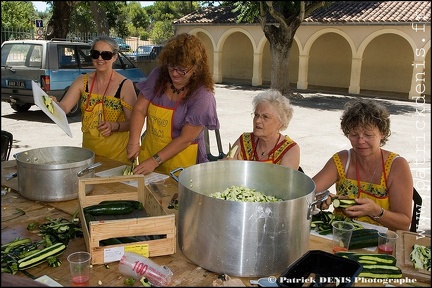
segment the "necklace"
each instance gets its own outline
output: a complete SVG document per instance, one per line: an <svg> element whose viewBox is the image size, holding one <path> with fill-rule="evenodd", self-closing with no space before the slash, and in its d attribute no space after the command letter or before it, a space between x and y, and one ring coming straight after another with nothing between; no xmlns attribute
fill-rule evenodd
<svg viewBox="0 0 432 288"><path fill-rule="evenodd" d="M367 192L372 193L371 191L372 187L372 183L378 167L380 162L378 158L378 160L373 173L368 183L368 187L366 191L363 192ZM357 180L358 190L360 193L361 188L360 184L359 171L358 160L356 163L356 174ZM381 158L383 157L382 154L382 150L381 153Z"/></svg>
<svg viewBox="0 0 432 288"><path fill-rule="evenodd" d="M174 93L179 94L185 90L186 86L186 85L179 89L175 88L173 84L171 82L171 88L173 92Z"/></svg>
<svg viewBox="0 0 432 288"><path fill-rule="evenodd" d="M279 135L279 136L273 148L269 151L267 155L270 156L273 152L274 155L274 151L275 151L278 144L280 140L281 136L280 132ZM259 137L258 140L257 139L256 144L254 148L255 152L254 150L254 160L255 158L255 154L257 154L256 152L259 140ZM264 156L265 152L265 151L261 153L261 156ZM257 156L256 158L258 158ZM267 157L269 158L271 157Z"/></svg>

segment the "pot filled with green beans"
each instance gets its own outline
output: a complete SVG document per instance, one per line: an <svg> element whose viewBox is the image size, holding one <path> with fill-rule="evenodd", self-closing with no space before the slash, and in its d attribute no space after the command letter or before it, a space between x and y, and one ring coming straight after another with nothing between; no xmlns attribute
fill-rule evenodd
<svg viewBox="0 0 432 288"><path fill-rule="evenodd" d="M187 258L202 268L218 273L241 277L257 277L275 275L282 272L292 263L308 251L311 215L316 203L321 201L315 200L315 185L312 179L301 172L279 165L261 162L224 160L194 165L181 170L177 177L173 176L178 182L179 207L178 214L178 235L179 247Z"/></svg>

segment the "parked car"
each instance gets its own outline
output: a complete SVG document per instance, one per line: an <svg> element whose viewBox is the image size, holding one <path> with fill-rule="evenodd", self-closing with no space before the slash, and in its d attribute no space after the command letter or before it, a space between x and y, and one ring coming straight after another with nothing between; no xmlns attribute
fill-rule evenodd
<svg viewBox="0 0 432 288"><path fill-rule="evenodd" d="M35 104L32 91L32 80L39 84L44 91L48 94L56 97L61 100L76 77L81 74L88 73L94 70L90 54L91 46L89 43L52 40L13 40L4 42L1 47L1 101L9 103L14 110L18 112L24 112L29 110L31 106ZM135 84L146 79L144 72L133 63L120 51L119 56L113 65L114 69L118 72L134 82ZM73 116L81 113L77 104L67 116Z"/></svg>
<svg viewBox="0 0 432 288"><path fill-rule="evenodd" d="M116 37L112 38L116 41L119 46L120 50L120 51L125 52L130 52L131 50L130 45L127 44L123 39L118 37Z"/></svg>
<svg viewBox="0 0 432 288"><path fill-rule="evenodd" d="M128 55L128 58L135 61L142 60L152 60L156 59L163 47L163 45L145 45L141 46L138 46L136 50L131 54Z"/></svg>

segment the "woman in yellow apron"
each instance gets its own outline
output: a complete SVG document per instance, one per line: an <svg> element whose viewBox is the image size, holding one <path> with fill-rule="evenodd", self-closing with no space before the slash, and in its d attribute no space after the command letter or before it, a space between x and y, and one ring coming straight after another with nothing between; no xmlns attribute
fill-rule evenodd
<svg viewBox="0 0 432 288"><path fill-rule="evenodd" d="M208 161L205 148L204 133L203 127L213 130L219 128L219 123L216 111L216 103L214 95L214 83L210 71L204 45L196 36L185 33L173 37L164 47L158 57L159 66L152 71L146 80L137 85L140 94L132 112L128 150L128 158L139 158L139 165L133 170L134 174L148 174L154 171L166 174L177 168L186 168L190 166ZM145 121L146 125L144 136L141 137Z"/></svg>
<svg viewBox="0 0 432 288"><path fill-rule="evenodd" d="M279 131L287 129L289 123L293 115L293 109L288 99L276 90L268 90L258 94L253 100L254 112L252 113L253 119L253 133L243 133L234 144L233 147L238 147L234 154L227 157L239 160L247 160L265 162L286 166L293 169L298 170L300 161L300 149L296 142L286 135L284 137Z"/></svg>
<svg viewBox="0 0 432 288"><path fill-rule="evenodd" d="M103 36L94 40L91 51L91 55L96 71L86 74L80 75L72 84L59 104L66 113L69 113L79 100L82 114L82 126L83 138L82 147L90 149L97 155L102 156L125 163L131 164L127 156L126 148L129 136L129 119L137 97L133 83L120 74L113 70L112 65L118 56L119 46L111 37Z"/></svg>
<svg viewBox="0 0 432 288"><path fill-rule="evenodd" d="M352 148L348 150L343 150L336 153L330 158L320 172L313 177L317 192L324 191L336 183L336 192L339 198L355 198L357 204L343 210L335 209L335 213L342 213L346 216L377 225L385 226L392 230L409 230L412 216L413 180L408 162L402 157L395 153L381 148L387 141L391 133L390 128L390 115L387 109L381 104L374 100L367 100L357 99L347 103L341 119L341 127L344 134L350 141ZM332 202L332 194L321 207L326 210Z"/></svg>

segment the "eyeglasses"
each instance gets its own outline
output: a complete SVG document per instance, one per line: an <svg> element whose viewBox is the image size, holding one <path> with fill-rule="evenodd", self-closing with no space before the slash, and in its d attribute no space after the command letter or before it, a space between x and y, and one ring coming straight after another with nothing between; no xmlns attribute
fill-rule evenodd
<svg viewBox="0 0 432 288"><path fill-rule="evenodd" d="M376 135L363 134L357 133L348 134L348 138L352 141L357 141L361 139L362 139L367 142L369 142L375 139L376 137Z"/></svg>
<svg viewBox="0 0 432 288"><path fill-rule="evenodd" d="M193 67L189 69L179 67L175 67L168 65L167 66L170 72L176 71L178 74L185 75L189 73L192 69Z"/></svg>
<svg viewBox="0 0 432 288"><path fill-rule="evenodd" d="M97 50L92 50L91 49L90 54L93 59L98 59L100 55L101 56L103 60L111 60L115 53L114 53L110 51L103 51L101 52Z"/></svg>
<svg viewBox="0 0 432 288"><path fill-rule="evenodd" d="M250 114L252 115L251 116L255 119L253 120L257 119L262 118L264 122L266 122L272 119L272 117L270 115L266 114L261 114L254 112Z"/></svg>

